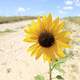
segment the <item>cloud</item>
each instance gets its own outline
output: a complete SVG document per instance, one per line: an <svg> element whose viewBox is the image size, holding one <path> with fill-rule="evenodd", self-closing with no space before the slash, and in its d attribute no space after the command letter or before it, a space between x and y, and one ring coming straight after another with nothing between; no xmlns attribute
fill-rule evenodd
<svg viewBox="0 0 80 80"><path fill-rule="evenodd" d="M72 10L74 8L73 3L74 5L74 1L72 0L66 0L64 5L63 10Z"/></svg>
<svg viewBox="0 0 80 80"><path fill-rule="evenodd" d="M65 0L65 5L73 5L79 7L80 5L80 0L67 0L66 2Z"/></svg>
<svg viewBox="0 0 80 80"><path fill-rule="evenodd" d="M18 12L25 12L27 10L25 8L21 7L19 7L18 10Z"/></svg>
<svg viewBox="0 0 80 80"><path fill-rule="evenodd" d="M68 5L72 5L73 3L73 1L72 0L69 0L65 1L65 4Z"/></svg>
<svg viewBox="0 0 80 80"><path fill-rule="evenodd" d="M73 7L71 6L64 6L63 8L59 10L60 15L61 14L65 14L69 11L73 9Z"/></svg>
<svg viewBox="0 0 80 80"><path fill-rule="evenodd" d="M23 15L28 14L28 13L31 9L32 8L27 8L19 7L17 10L17 14L19 15Z"/></svg>
<svg viewBox="0 0 80 80"><path fill-rule="evenodd" d="M18 10L18 12L24 12L32 10L30 9L32 8L27 8L19 7Z"/></svg>
<svg viewBox="0 0 80 80"><path fill-rule="evenodd" d="M65 6L64 5L63 10L72 10L74 8L71 6Z"/></svg>
<svg viewBox="0 0 80 80"><path fill-rule="evenodd" d="M63 14L69 13L69 11L73 10L74 6L73 5L73 1L71 0L65 0L63 8L62 6L60 10L60 7L56 7L59 9L59 13L65 15Z"/></svg>
<svg viewBox="0 0 80 80"><path fill-rule="evenodd" d="M74 2L76 6L80 6L80 0L74 0Z"/></svg>
<svg viewBox="0 0 80 80"><path fill-rule="evenodd" d="M71 11L75 9L75 7L80 7L80 0L66 0L64 1L64 5L65 6L61 7L61 9L58 7L57 7L59 11L59 13L64 15L64 14L68 13L67 14ZM80 14L79 15L80 17Z"/></svg>

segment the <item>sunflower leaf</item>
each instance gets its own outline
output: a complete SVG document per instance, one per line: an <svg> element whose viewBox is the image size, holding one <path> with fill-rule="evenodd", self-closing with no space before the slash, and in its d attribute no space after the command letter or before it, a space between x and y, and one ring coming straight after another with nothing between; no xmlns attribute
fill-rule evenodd
<svg viewBox="0 0 80 80"><path fill-rule="evenodd" d="M57 60L52 63L52 70L55 69L61 71L59 72L64 72L60 67L63 62L64 64L65 60L63 59L59 60Z"/></svg>
<svg viewBox="0 0 80 80"><path fill-rule="evenodd" d="M64 80L64 79L61 75L57 75L56 78L59 80Z"/></svg>
<svg viewBox="0 0 80 80"><path fill-rule="evenodd" d="M40 74L37 75L33 78L36 80L45 80L44 76Z"/></svg>

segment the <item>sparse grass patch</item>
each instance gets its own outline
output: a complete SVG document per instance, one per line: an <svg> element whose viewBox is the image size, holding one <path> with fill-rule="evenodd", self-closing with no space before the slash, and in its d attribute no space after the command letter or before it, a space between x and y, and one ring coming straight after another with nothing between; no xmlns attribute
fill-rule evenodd
<svg viewBox="0 0 80 80"><path fill-rule="evenodd" d="M15 22L19 21L28 20L36 19L38 17L32 16L10 16L6 17L4 16L0 16L0 24L7 23Z"/></svg>
<svg viewBox="0 0 80 80"><path fill-rule="evenodd" d="M3 31L0 31L0 34L3 33L15 32L15 30L9 29L8 28Z"/></svg>
<svg viewBox="0 0 80 80"><path fill-rule="evenodd" d="M64 20L68 20L69 21L80 25L80 16L73 16L75 17L68 16L70 17L65 17Z"/></svg>

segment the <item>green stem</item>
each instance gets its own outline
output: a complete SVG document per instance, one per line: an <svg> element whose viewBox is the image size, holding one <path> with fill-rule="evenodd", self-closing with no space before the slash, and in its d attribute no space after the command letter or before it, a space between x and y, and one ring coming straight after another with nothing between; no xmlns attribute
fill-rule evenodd
<svg viewBox="0 0 80 80"><path fill-rule="evenodd" d="M52 80L52 74L51 63L49 63L49 80Z"/></svg>

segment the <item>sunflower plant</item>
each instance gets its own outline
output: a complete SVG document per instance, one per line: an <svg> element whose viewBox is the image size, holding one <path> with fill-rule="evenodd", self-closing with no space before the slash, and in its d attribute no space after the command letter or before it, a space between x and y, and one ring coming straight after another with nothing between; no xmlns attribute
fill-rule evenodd
<svg viewBox="0 0 80 80"><path fill-rule="evenodd" d="M70 32L64 30L64 23L58 16L57 18L53 20L52 17L52 16L50 13L47 17L45 16L41 17L43 18L38 17L37 21L32 21L32 24L28 27L29 26L25 27L24 32L25 30L25 36L24 41L29 43L31 44L28 49L28 51L30 51L32 56L35 56L36 61L37 60L41 57L43 57L43 60L48 62L49 64L49 80L52 80L52 70L53 70L52 66L55 61L56 60L57 60L61 59L65 57L65 55L63 51L64 48L70 48L69 41L70 43L70 39L68 37L70 33Z"/></svg>

